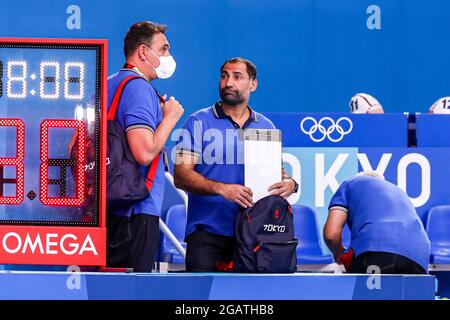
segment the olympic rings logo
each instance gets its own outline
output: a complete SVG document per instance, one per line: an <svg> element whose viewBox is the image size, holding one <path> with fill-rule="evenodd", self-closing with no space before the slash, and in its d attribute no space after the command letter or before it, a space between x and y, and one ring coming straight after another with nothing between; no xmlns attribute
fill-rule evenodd
<svg viewBox="0 0 450 320"><path fill-rule="evenodd" d="M331 142L336 143L342 140L344 136L351 132L353 128L353 123L349 118L345 117L341 117L335 122L332 118L328 117L323 117L318 121L314 118L309 116L302 119L300 126L301 131L306 134L310 137L312 141L317 142L321 142L327 137ZM348 126L347 130L341 125L345 122L348 124L344 126L346 127ZM316 131L320 133L315 135ZM337 133L333 134L336 130ZM311 126L307 125L311 123Z"/></svg>

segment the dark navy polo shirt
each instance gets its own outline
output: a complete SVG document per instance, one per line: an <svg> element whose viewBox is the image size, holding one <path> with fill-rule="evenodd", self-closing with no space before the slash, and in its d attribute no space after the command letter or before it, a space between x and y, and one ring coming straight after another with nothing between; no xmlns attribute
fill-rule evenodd
<svg viewBox="0 0 450 320"><path fill-rule="evenodd" d="M394 253L407 257L422 266L424 270L428 270L430 251L430 243L420 219L411 201L405 192L392 183L375 177L361 176L345 181L338 189L330 201L329 209L337 208L347 212L347 222L351 230L351 244L356 256L369 251Z"/></svg>
<svg viewBox="0 0 450 320"><path fill-rule="evenodd" d="M250 128L257 129L275 129L274 125L269 119L249 108L250 116L242 128L223 112L220 101L211 107L202 109L189 116L180 134L176 147L178 152L194 154L201 156L194 170L206 178L228 184L237 184L244 185L244 174L243 131ZM189 193L186 233L186 237L199 228L218 235L233 236L236 216L240 208L237 204L233 203L218 195L200 195Z"/></svg>

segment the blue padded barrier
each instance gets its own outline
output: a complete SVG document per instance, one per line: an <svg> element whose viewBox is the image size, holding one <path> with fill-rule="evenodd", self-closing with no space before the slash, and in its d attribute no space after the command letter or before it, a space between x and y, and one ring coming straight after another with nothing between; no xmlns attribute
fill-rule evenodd
<svg viewBox="0 0 450 320"><path fill-rule="evenodd" d="M360 114L338 113L264 113L270 119L271 119L275 126L282 130L282 137L283 147L408 147L408 119L406 115L402 114Z"/></svg>
<svg viewBox="0 0 450 320"><path fill-rule="evenodd" d="M433 114L416 114L416 127L417 147L450 147L450 141L449 137L450 127L450 115L440 114L439 115Z"/></svg>

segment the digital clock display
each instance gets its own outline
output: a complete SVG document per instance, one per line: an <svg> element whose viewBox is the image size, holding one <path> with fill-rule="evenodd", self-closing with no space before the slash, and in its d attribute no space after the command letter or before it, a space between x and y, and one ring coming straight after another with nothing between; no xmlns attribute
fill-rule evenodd
<svg viewBox="0 0 450 320"><path fill-rule="evenodd" d="M58 43L54 41L38 43L16 43L0 39L0 224L62 225L73 226L99 226L101 178L99 166L101 145L100 110L102 95L100 91L102 74L101 65L101 45L78 43Z"/></svg>

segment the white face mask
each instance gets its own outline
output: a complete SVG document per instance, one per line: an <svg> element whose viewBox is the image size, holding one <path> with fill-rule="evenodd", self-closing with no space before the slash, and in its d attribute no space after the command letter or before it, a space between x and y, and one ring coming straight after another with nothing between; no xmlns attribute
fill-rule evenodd
<svg viewBox="0 0 450 320"><path fill-rule="evenodd" d="M150 65L155 71L158 78L161 79L165 79L170 78L173 74L176 68L176 63L174 59L171 55L167 56L159 56L154 53L148 46L146 46L153 54L159 58L160 64L157 68L155 68L149 63L147 59L145 59L146 63Z"/></svg>

